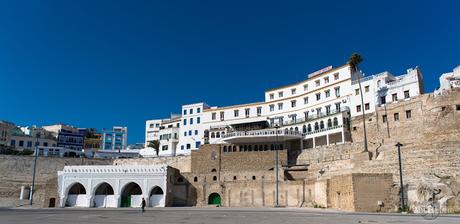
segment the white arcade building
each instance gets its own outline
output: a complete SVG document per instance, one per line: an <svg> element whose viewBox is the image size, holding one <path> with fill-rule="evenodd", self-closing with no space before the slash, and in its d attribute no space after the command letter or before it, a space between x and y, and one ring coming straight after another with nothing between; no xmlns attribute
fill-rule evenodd
<svg viewBox="0 0 460 224"><path fill-rule="evenodd" d="M168 186L167 181L170 176L174 174L173 168L166 166L109 166L65 166L63 170L58 172L58 191L60 202L60 207L110 207L114 208L121 207L140 207L142 198L145 199L148 207L163 207L169 205L168 198Z"/></svg>

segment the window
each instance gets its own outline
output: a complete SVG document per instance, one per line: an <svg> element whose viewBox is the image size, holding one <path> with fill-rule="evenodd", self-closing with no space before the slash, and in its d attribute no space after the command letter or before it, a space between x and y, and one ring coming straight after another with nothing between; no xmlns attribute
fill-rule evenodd
<svg viewBox="0 0 460 224"><path fill-rule="evenodd" d="M190 144L186 144L186 149L190 149L191 147L191 145Z"/></svg>
<svg viewBox="0 0 460 224"><path fill-rule="evenodd" d="M274 99L274 95L275 94L271 93L270 92L269 97L272 101Z"/></svg>
<svg viewBox="0 0 460 224"><path fill-rule="evenodd" d="M185 136L187 136L187 132L185 130L184 135ZM161 136L160 135L160 137L161 137Z"/></svg>
<svg viewBox="0 0 460 224"><path fill-rule="evenodd" d="M385 123L387 122L387 115L382 115L382 122Z"/></svg>
<svg viewBox="0 0 460 224"><path fill-rule="evenodd" d="M201 142L200 141L196 141L195 144L195 148L200 148Z"/></svg>
<svg viewBox="0 0 460 224"><path fill-rule="evenodd" d="M334 76L334 80L338 80L339 78L339 73L335 73Z"/></svg>
<svg viewBox="0 0 460 224"><path fill-rule="evenodd" d="M315 83L316 87L319 87L320 85L320 80L316 80Z"/></svg>
<svg viewBox="0 0 460 224"><path fill-rule="evenodd" d="M217 181L217 176L213 176L213 181Z"/></svg>
<svg viewBox="0 0 460 224"><path fill-rule="evenodd" d="M370 105L371 104L367 103L365 105L365 110L369 110L370 109Z"/></svg>
<svg viewBox="0 0 460 224"><path fill-rule="evenodd" d="M355 95L359 95L359 89L355 89Z"/></svg>
<svg viewBox="0 0 460 224"><path fill-rule="evenodd" d="M190 125L194 124L193 123L193 118L190 118Z"/></svg>
<svg viewBox="0 0 460 224"><path fill-rule="evenodd" d="M409 90L405 90L407 91L404 91L404 98L406 99L410 98Z"/></svg>
<svg viewBox="0 0 460 224"><path fill-rule="evenodd" d="M24 141L22 140L19 141L19 146L22 147L24 146Z"/></svg>
<svg viewBox="0 0 460 224"><path fill-rule="evenodd" d="M283 103L278 103L278 110L282 110L283 108Z"/></svg>
<svg viewBox="0 0 460 224"><path fill-rule="evenodd" d="M224 111L220 112L220 120L223 121L224 119Z"/></svg>
<svg viewBox="0 0 460 224"><path fill-rule="evenodd" d="M302 98L304 99L304 104L308 104L308 97L307 97Z"/></svg>
<svg viewBox="0 0 460 224"><path fill-rule="evenodd" d="M292 100L291 102L291 106L292 108L296 107L296 100Z"/></svg>
<svg viewBox="0 0 460 224"><path fill-rule="evenodd" d="M216 120L216 113L212 113L212 120Z"/></svg>
<svg viewBox="0 0 460 224"><path fill-rule="evenodd" d="M410 119L411 117L411 110L407 110L405 111L406 117L406 119Z"/></svg>
<svg viewBox="0 0 460 224"><path fill-rule="evenodd" d="M336 111L341 111L341 103L339 102L337 103L335 103L335 107Z"/></svg>
<svg viewBox="0 0 460 224"><path fill-rule="evenodd" d="M386 104L386 96L381 96L380 99L380 103L382 104Z"/></svg>
<svg viewBox="0 0 460 224"><path fill-rule="evenodd" d="M189 114L193 114L193 108L192 108L190 109L189 110Z"/></svg>
<svg viewBox="0 0 460 224"><path fill-rule="evenodd" d="M197 113L200 113L201 112L201 108L197 108Z"/></svg>
<svg viewBox="0 0 460 224"><path fill-rule="evenodd" d="M189 130L188 135L191 136L192 134L192 130Z"/></svg>
<svg viewBox="0 0 460 224"><path fill-rule="evenodd" d="M460 111L460 105L456 105L456 110L459 111Z"/></svg>
<svg viewBox="0 0 460 224"><path fill-rule="evenodd" d="M195 135L198 135L198 130L195 130Z"/></svg>
<svg viewBox="0 0 460 224"><path fill-rule="evenodd" d="M16 140L11 140L11 146L15 146L16 144Z"/></svg>
<svg viewBox="0 0 460 224"><path fill-rule="evenodd" d="M30 148L32 147L32 141L28 141L27 143L27 147Z"/></svg>
<svg viewBox="0 0 460 224"><path fill-rule="evenodd" d="M168 150L168 145L163 145L162 147L162 151L164 151Z"/></svg>
<svg viewBox="0 0 460 224"><path fill-rule="evenodd" d="M274 104L270 104L272 105L269 105L270 112L273 112L274 110L275 105Z"/></svg>
<svg viewBox="0 0 460 224"><path fill-rule="evenodd" d="M324 77L324 83L329 83L329 77Z"/></svg>
<svg viewBox="0 0 460 224"><path fill-rule="evenodd" d="M334 88L336 97L340 97L340 87L336 87Z"/></svg>
<svg viewBox="0 0 460 224"><path fill-rule="evenodd" d="M282 92L278 92L278 95L280 98L283 97L283 92L281 91Z"/></svg>
<svg viewBox="0 0 460 224"><path fill-rule="evenodd" d="M397 95L397 93L393 93L395 94L392 94L392 98L393 102L398 100Z"/></svg>
<svg viewBox="0 0 460 224"><path fill-rule="evenodd" d="M365 92L369 92L369 86L365 86Z"/></svg>
<svg viewBox="0 0 460 224"><path fill-rule="evenodd" d="M357 105L356 107L356 111L359 112L361 112L361 105Z"/></svg>
<svg viewBox="0 0 460 224"><path fill-rule="evenodd" d="M322 108L317 108L316 111L317 112L317 116L320 116L321 114L321 112Z"/></svg>
<svg viewBox="0 0 460 224"><path fill-rule="evenodd" d="M197 117L197 124L200 124L200 119L201 121L200 117Z"/></svg>
<svg viewBox="0 0 460 224"><path fill-rule="evenodd" d="M291 93L292 95L296 94L296 89L294 87L292 90L291 88Z"/></svg>
<svg viewBox="0 0 460 224"><path fill-rule="evenodd" d="M238 117L239 115L239 110L234 110L234 117Z"/></svg>
<svg viewBox="0 0 460 224"><path fill-rule="evenodd" d="M184 145L181 145L181 150L184 150Z"/></svg>
<svg viewBox="0 0 460 224"><path fill-rule="evenodd" d="M186 115L187 114L187 110L184 109L183 114Z"/></svg>
<svg viewBox="0 0 460 224"><path fill-rule="evenodd" d="M245 116L248 117L250 116L250 108L246 108L245 111Z"/></svg>
<svg viewBox="0 0 460 224"><path fill-rule="evenodd" d="M306 85L303 85L304 91L307 91L308 89L308 84L304 84Z"/></svg>
<svg viewBox="0 0 460 224"><path fill-rule="evenodd" d="M325 92L325 96L327 99L330 95L330 90L326 90Z"/></svg>
<svg viewBox="0 0 460 224"><path fill-rule="evenodd" d="M150 124L149 127L149 128L153 128L154 126L154 124Z"/></svg>
<svg viewBox="0 0 460 224"><path fill-rule="evenodd" d="M327 105L326 107L325 105L326 110L326 114L329 115L331 110L331 105Z"/></svg>
<svg viewBox="0 0 460 224"><path fill-rule="evenodd" d="M262 112L262 107L257 107L257 116L261 116Z"/></svg>
<svg viewBox="0 0 460 224"><path fill-rule="evenodd" d="M318 102L321 98L321 93L317 93L316 95L316 99Z"/></svg>
<svg viewBox="0 0 460 224"><path fill-rule="evenodd" d="M44 142L43 145L43 146L48 147L48 142Z"/></svg>
<svg viewBox="0 0 460 224"><path fill-rule="evenodd" d="M394 113L394 121L399 121L399 113Z"/></svg>
<svg viewBox="0 0 460 224"><path fill-rule="evenodd" d="M198 177L194 177L194 182L198 182Z"/></svg>
<svg viewBox="0 0 460 224"><path fill-rule="evenodd" d="M183 122L184 127L187 123L187 120L185 118L183 121Z"/></svg>

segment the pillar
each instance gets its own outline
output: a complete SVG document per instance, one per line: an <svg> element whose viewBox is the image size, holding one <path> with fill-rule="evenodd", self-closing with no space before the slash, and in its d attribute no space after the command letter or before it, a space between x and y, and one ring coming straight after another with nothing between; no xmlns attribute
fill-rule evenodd
<svg viewBox="0 0 460 224"><path fill-rule="evenodd" d="M87 194L86 197L86 207L90 208L95 206L93 206L93 201L94 197L91 195Z"/></svg>
<svg viewBox="0 0 460 224"><path fill-rule="evenodd" d="M67 199L66 195L60 195L59 199L60 199L59 203L59 207L63 208L64 206L65 208L66 199Z"/></svg>
<svg viewBox="0 0 460 224"><path fill-rule="evenodd" d="M114 196L116 207L117 208L121 207L120 206L121 200L121 196L119 194L115 194Z"/></svg>
<svg viewBox="0 0 460 224"><path fill-rule="evenodd" d="M344 130L341 131L342 137L342 143L345 143L345 134Z"/></svg>
<svg viewBox="0 0 460 224"><path fill-rule="evenodd" d="M326 145L329 145L329 134L326 134L326 141L327 139Z"/></svg>
<svg viewBox="0 0 460 224"><path fill-rule="evenodd" d="M315 138L314 136L312 139L313 144L313 148L315 148L316 147Z"/></svg>

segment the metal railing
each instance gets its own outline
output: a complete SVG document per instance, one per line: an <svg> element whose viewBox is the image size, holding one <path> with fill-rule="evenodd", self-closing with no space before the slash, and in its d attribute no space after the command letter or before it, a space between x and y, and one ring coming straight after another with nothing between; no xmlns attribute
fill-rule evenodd
<svg viewBox="0 0 460 224"><path fill-rule="evenodd" d="M274 135L283 136L287 136L302 137L302 133L298 131L284 130L271 128L271 129L252 130L250 131L235 131L222 135L222 138L238 137L242 137L255 136L253 137L260 136L276 136Z"/></svg>
<svg viewBox="0 0 460 224"><path fill-rule="evenodd" d="M327 113L322 112L318 114L316 113L313 114L308 116L309 117L305 117L293 120L285 121L281 124L278 123L270 124L270 127L274 127L275 125L279 125L280 127L287 126L304 123L310 121L311 121L322 118L337 114L349 111L349 107L345 106L343 107L342 107L338 110L334 109Z"/></svg>

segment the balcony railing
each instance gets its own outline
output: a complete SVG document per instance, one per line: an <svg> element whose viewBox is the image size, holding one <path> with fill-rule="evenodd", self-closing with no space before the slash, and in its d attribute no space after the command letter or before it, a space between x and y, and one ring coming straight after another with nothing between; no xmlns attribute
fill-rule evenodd
<svg viewBox="0 0 460 224"><path fill-rule="evenodd" d="M247 137L268 136L277 136L275 135L281 136L285 136L302 137L302 133L298 131L283 130L279 129L275 129L271 128L271 129L254 130L248 131L235 131L222 135L222 138L239 137Z"/></svg>
<svg viewBox="0 0 460 224"><path fill-rule="evenodd" d="M308 116L309 117L305 117L293 120L285 121L281 124L277 123L274 123L270 125L270 127L274 127L277 124L281 127L283 126L287 126L304 123L305 122L311 121L325 117L326 117L344 112L345 112L349 111L349 107L345 106L343 107L341 107L340 110L335 110L337 109L331 110L328 114L327 112L325 113L323 112L318 114L318 113L313 114Z"/></svg>
<svg viewBox="0 0 460 224"><path fill-rule="evenodd" d="M303 136L306 136L318 133L327 131L335 129L341 128L344 126L342 125L338 125L330 127L329 127L317 130L314 130L310 132L304 133Z"/></svg>

